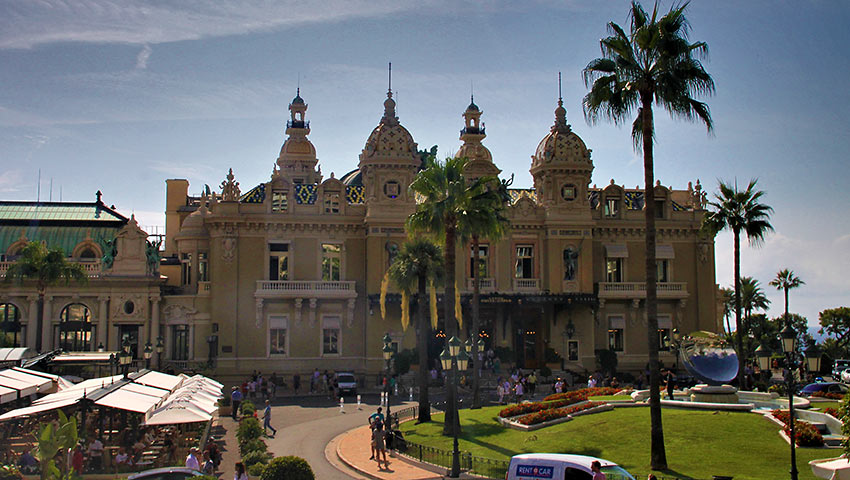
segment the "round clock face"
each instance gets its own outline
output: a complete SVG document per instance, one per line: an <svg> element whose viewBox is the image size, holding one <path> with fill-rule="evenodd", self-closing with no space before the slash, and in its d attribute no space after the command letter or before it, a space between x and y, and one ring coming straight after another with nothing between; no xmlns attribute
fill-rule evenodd
<svg viewBox="0 0 850 480"><path fill-rule="evenodd" d="M565 184L561 189L561 194L563 199L569 201L576 199L576 187L571 184Z"/></svg>
<svg viewBox="0 0 850 480"><path fill-rule="evenodd" d="M389 198L394 199L398 197L400 193L400 184L396 181L392 180L385 183L383 188L385 195Z"/></svg>

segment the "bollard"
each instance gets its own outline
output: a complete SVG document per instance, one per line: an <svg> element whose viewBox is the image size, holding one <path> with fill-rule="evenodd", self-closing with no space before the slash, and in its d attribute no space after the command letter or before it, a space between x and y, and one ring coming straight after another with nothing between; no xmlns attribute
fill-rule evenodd
<svg viewBox="0 0 850 480"><path fill-rule="evenodd" d="M340 404L339 402L340 408L340 413L344 414L345 413L344 408L344 398L342 397L340 397Z"/></svg>
<svg viewBox="0 0 850 480"><path fill-rule="evenodd" d="M412 401L413 399L413 387L409 387L409 401Z"/></svg>
<svg viewBox="0 0 850 480"><path fill-rule="evenodd" d="M399 391L399 389L397 383L394 387L393 395L398 395Z"/></svg>
<svg viewBox="0 0 850 480"><path fill-rule="evenodd" d="M359 393L357 396L357 406L358 410L362 410L361 400L361 396Z"/></svg>

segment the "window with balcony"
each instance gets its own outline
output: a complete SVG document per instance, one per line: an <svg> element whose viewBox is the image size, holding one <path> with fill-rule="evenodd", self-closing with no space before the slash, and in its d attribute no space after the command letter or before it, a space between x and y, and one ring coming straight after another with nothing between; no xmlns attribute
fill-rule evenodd
<svg viewBox="0 0 850 480"><path fill-rule="evenodd" d="M659 351L671 351L672 335L672 321L670 315L660 315L657 317L658 327L658 331Z"/></svg>
<svg viewBox="0 0 850 480"><path fill-rule="evenodd" d="M608 346L610 350L617 352L622 352L624 349L624 336L625 322L624 317L617 316L615 317L609 317L608 340Z"/></svg>
<svg viewBox="0 0 850 480"><path fill-rule="evenodd" d="M286 212L288 208L287 192L279 190L273 190L272 192L271 201L272 199L271 208L272 212Z"/></svg>
<svg viewBox="0 0 850 480"><path fill-rule="evenodd" d="M339 317L327 317L323 318L322 339L322 355L340 355L340 342L341 336L340 321Z"/></svg>
<svg viewBox="0 0 850 480"><path fill-rule="evenodd" d="M288 263L289 251L289 244L285 243L273 243L269 245L269 280L276 281L283 281L288 280L288 275L289 267Z"/></svg>
<svg viewBox="0 0 850 480"><path fill-rule="evenodd" d="M623 281L623 262L622 258L606 258L606 281L610 283L617 283Z"/></svg>
<svg viewBox="0 0 850 480"><path fill-rule="evenodd" d="M340 281L341 252L341 245L337 244L322 244L322 281Z"/></svg>
<svg viewBox="0 0 850 480"><path fill-rule="evenodd" d="M619 212L619 199L615 198L606 198L604 205L604 215L607 217L616 217Z"/></svg>
<svg viewBox="0 0 850 480"><path fill-rule="evenodd" d="M181 279L182 285L187 285L191 284L191 274L192 262L191 253L182 253L180 257L181 265Z"/></svg>
<svg viewBox="0 0 850 480"><path fill-rule="evenodd" d="M198 276L198 281L202 281L204 282L209 281L209 260L207 252L198 252L199 271Z"/></svg>
<svg viewBox="0 0 850 480"><path fill-rule="evenodd" d="M269 319L269 355L277 355L282 356L287 354L287 336L288 318L281 316L271 316Z"/></svg>
<svg viewBox="0 0 850 480"><path fill-rule="evenodd" d="M324 193L324 212L331 214L338 214L340 205L340 193Z"/></svg>
<svg viewBox="0 0 850 480"><path fill-rule="evenodd" d="M475 267L474 246L470 246L470 278L475 278L477 274L477 278L487 278L489 275L489 245L483 244L479 244L479 260L477 270Z"/></svg>
<svg viewBox="0 0 850 480"><path fill-rule="evenodd" d="M657 270L657 283L666 283L670 281L669 276L669 260L665 259L656 260Z"/></svg>
<svg viewBox="0 0 850 480"><path fill-rule="evenodd" d="M533 266L534 262L534 254L532 245L518 245L516 248L516 253L515 278L528 279L534 278L534 270Z"/></svg>
<svg viewBox="0 0 850 480"><path fill-rule="evenodd" d="M181 361L189 360L189 325L182 324L184 325L174 325L171 327L172 341L172 360Z"/></svg>

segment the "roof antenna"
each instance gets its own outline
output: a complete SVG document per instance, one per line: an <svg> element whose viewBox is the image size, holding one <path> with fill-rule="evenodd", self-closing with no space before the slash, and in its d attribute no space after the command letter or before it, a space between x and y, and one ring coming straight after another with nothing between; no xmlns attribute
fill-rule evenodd
<svg viewBox="0 0 850 480"><path fill-rule="evenodd" d="M49 198L49 202L52 202L52 191L53 183L53 179L51 176L49 186L50 184Z"/></svg>
<svg viewBox="0 0 850 480"><path fill-rule="evenodd" d="M392 93L391 86L391 80L392 66L391 62L389 62L388 73L388 94L390 97Z"/></svg>
<svg viewBox="0 0 850 480"><path fill-rule="evenodd" d="M559 101L558 99L559 106L562 106L563 105L561 88L561 73L559 70L558 77L558 81L559 97Z"/></svg>
<svg viewBox="0 0 850 480"><path fill-rule="evenodd" d="M297 82L297 95L295 96L300 96L300 72L298 73Z"/></svg>

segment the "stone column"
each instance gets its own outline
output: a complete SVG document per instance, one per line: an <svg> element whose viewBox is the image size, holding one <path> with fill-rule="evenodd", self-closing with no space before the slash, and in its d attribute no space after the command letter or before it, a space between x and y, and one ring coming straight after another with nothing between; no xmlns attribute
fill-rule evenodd
<svg viewBox="0 0 850 480"><path fill-rule="evenodd" d="M97 344L103 344L105 349L109 351L108 338L108 303L109 297L105 295L98 297L99 302L97 336Z"/></svg>
<svg viewBox="0 0 850 480"><path fill-rule="evenodd" d="M28 296L27 299L30 303L29 308L29 319L27 323L27 337L25 340L25 345L30 348L35 349L36 347L38 333L38 296Z"/></svg>
<svg viewBox="0 0 850 480"><path fill-rule="evenodd" d="M157 338L160 334L160 306L159 308L160 299L159 295L150 297L151 307L150 340L154 350L151 361L151 365L158 369L159 368L158 359L159 356L156 352Z"/></svg>
<svg viewBox="0 0 850 480"><path fill-rule="evenodd" d="M49 295L44 295L44 315L41 336L42 334L42 351L48 351L53 349L52 332L52 303L53 297Z"/></svg>

